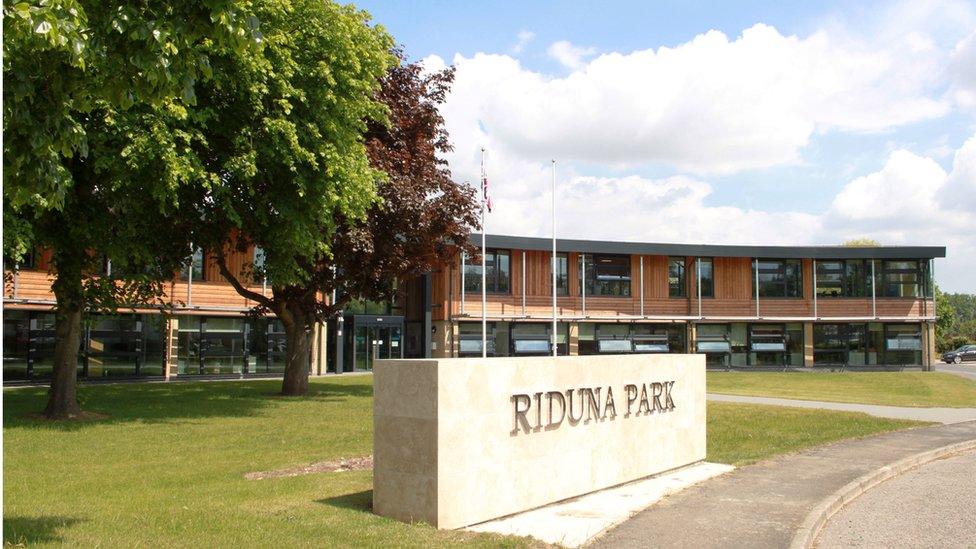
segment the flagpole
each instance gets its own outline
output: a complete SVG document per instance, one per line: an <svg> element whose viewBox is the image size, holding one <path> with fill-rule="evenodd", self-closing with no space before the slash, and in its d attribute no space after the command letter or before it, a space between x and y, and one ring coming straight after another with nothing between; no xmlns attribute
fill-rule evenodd
<svg viewBox="0 0 976 549"><path fill-rule="evenodd" d="M557 265L556 232L556 174L555 176L556 163L554 159L551 161L552 175L552 194L551 198L552 204L551 218L552 224L552 315L552 356L557 357Z"/></svg>
<svg viewBox="0 0 976 549"><path fill-rule="evenodd" d="M487 359L487 323L486 300L486 228L485 224L486 218L485 211L487 199L485 184L485 148L481 147L481 154L482 197L481 213L482 265L482 281L481 285L482 293L482 357Z"/></svg>

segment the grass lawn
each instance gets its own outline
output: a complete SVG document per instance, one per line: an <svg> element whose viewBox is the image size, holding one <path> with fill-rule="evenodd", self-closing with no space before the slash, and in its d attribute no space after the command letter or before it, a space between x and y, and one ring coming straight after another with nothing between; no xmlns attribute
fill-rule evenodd
<svg viewBox="0 0 976 549"><path fill-rule="evenodd" d="M707 392L726 394L775 397L799 399L915 407L976 407L976 381L952 374L936 372L720 372L707 372Z"/></svg>
<svg viewBox="0 0 976 549"><path fill-rule="evenodd" d="M370 514L372 476L370 471L311 474L297 477L248 481L242 477L247 472L272 470L342 457L369 455L372 447L371 376L313 380L308 399L289 399L273 396L281 381L148 384L93 386L79 389L84 409L109 415L106 420L54 425L28 416L43 407L45 389L4 390L3 537L7 544L92 546L415 546L471 544L496 547L530 545L531 540L437 530L425 525L401 523ZM857 414L715 403L709 404L709 459L739 464L837 439L915 425L910 422L884 420Z"/></svg>

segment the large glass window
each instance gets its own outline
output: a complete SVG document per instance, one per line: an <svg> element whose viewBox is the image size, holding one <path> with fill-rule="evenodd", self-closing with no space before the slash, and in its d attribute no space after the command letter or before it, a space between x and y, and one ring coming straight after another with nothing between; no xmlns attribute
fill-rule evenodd
<svg viewBox="0 0 976 549"><path fill-rule="evenodd" d="M681 324L606 323L601 324L581 323L579 327L579 354L650 353L679 353L686 352L685 326Z"/></svg>
<svg viewBox="0 0 976 549"><path fill-rule="evenodd" d="M800 260L761 260L757 261L758 277L758 293L760 297L774 297L799 298L803 296L802 283L802 272Z"/></svg>
<svg viewBox="0 0 976 549"><path fill-rule="evenodd" d="M250 329L248 333L248 373L282 373L285 368L287 358L286 351L286 340L283 326L280 320L273 318L260 318L250 323Z"/></svg>
<svg viewBox="0 0 976 549"><path fill-rule="evenodd" d="M510 292L510 252L506 250L496 250L488 249L485 254L486 293L500 293L505 294ZM465 292L474 293L481 293L482 266L480 261L467 258L465 265Z"/></svg>
<svg viewBox="0 0 976 549"><path fill-rule="evenodd" d="M700 274L700 295L704 298L714 298L714 263L712 258L698 258L699 263L698 266Z"/></svg>
<svg viewBox="0 0 976 549"><path fill-rule="evenodd" d="M459 357L482 357L482 324L478 322L463 322L458 324L459 336ZM509 341L508 324L504 323L488 322L487 327L487 356L507 356Z"/></svg>
<svg viewBox="0 0 976 549"><path fill-rule="evenodd" d="M814 324L813 329L814 363L821 365L843 365L847 363L847 357L849 346L849 326L845 324Z"/></svg>
<svg viewBox="0 0 976 549"><path fill-rule="evenodd" d="M880 296L887 297L908 297L913 298L922 296L922 282L923 278L919 261L882 261L880 275L881 281L879 285Z"/></svg>
<svg viewBox="0 0 976 549"><path fill-rule="evenodd" d="M731 365L732 348L729 333L729 325L725 324L700 324L696 326L696 340L695 353L706 354L706 364L710 366L727 366Z"/></svg>
<svg viewBox="0 0 976 549"><path fill-rule="evenodd" d="M827 297L870 297L871 291L870 263L865 260L830 260L817 262L817 296L822 298Z"/></svg>
<svg viewBox="0 0 976 549"><path fill-rule="evenodd" d="M668 272L669 290L669 297L674 298L686 297L686 291L687 285L685 269L685 258L679 257L671 257L669 260Z"/></svg>
<svg viewBox="0 0 976 549"><path fill-rule="evenodd" d="M548 355L552 353L550 336L552 327L551 323L533 323L519 322L510 324L510 351L513 356ZM560 356L565 356L568 351L568 325L564 323L558 323L556 336L557 352Z"/></svg>
<svg viewBox="0 0 976 549"><path fill-rule="evenodd" d="M28 379L28 366L30 341L29 336L29 311L3 310L3 379L7 381Z"/></svg>
<svg viewBox="0 0 976 549"><path fill-rule="evenodd" d="M195 281L204 280L205 269L204 254L202 248L196 247L189 258L185 262L180 274L181 280L188 280L192 273L192 279Z"/></svg>
<svg viewBox="0 0 976 549"><path fill-rule="evenodd" d="M629 297L631 293L631 267L630 256L624 255L600 255L580 254L580 261L585 268L583 280L586 295L593 296Z"/></svg>
<svg viewBox="0 0 976 549"><path fill-rule="evenodd" d="M907 324L887 324L885 328L885 363L892 365L920 365L922 361L921 329L919 325Z"/></svg>
<svg viewBox="0 0 976 549"><path fill-rule="evenodd" d="M556 253L556 283L557 295L568 296L568 283L568 254L564 253Z"/></svg>

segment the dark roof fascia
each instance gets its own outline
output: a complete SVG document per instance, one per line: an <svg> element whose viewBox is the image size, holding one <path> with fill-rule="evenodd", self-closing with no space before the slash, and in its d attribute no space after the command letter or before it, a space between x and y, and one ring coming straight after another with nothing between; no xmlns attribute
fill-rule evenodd
<svg viewBox="0 0 976 549"><path fill-rule="evenodd" d="M706 257L737 257L760 258L809 259L925 259L946 257L946 248L942 246L890 246L868 247L828 246L765 246L653 243L566 239L557 239L557 251L601 254L664 255ZM490 248L548 251L552 249L552 240L548 238L487 234L486 246ZM481 235L473 232L470 243L480 246Z"/></svg>

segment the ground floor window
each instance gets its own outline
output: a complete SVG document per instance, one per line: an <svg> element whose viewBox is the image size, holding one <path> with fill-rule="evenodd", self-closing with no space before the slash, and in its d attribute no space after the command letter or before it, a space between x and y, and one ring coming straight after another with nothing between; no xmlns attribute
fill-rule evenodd
<svg viewBox="0 0 976 549"><path fill-rule="evenodd" d="M578 349L579 355L641 353L686 353L686 325L680 324L610 323L580 323L579 328L579 340Z"/></svg>
<svg viewBox="0 0 976 549"><path fill-rule="evenodd" d="M84 320L78 352L78 378L85 379L143 376L163 376L165 360L165 316L157 314L118 314L114 315L91 315ZM55 316L51 312L6 310L3 315L4 335L3 359L4 363L3 377L5 381L44 379L52 376L55 339Z"/></svg>
<svg viewBox="0 0 976 549"><path fill-rule="evenodd" d="M922 361L921 326L916 324L850 323L816 323L813 327L814 364L823 365L856 366L887 365L921 365Z"/></svg>
<svg viewBox="0 0 976 549"><path fill-rule="evenodd" d="M803 323L768 324L728 323L730 324L700 324L696 326L695 352L706 355L706 364L710 366L741 367L779 367L803 365Z"/></svg>
<svg viewBox="0 0 976 549"><path fill-rule="evenodd" d="M256 319L239 316L220 317L216 316L179 315L173 318L177 341L177 373L184 376L201 375L234 375L283 373L286 361L286 344L284 328L280 320L273 318L260 318Z"/></svg>
<svg viewBox="0 0 976 549"><path fill-rule="evenodd" d="M481 357L483 348L482 323L478 322L460 322L458 326L458 357ZM509 346L509 333L507 323L487 322L485 342L487 347L487 357L506 356Z"/></svg>
<svg viewBox="0 0 976 549"><path fill-rule="evenodd" d="M551 332L552 328L551 322L542 323L514 322L509 324L509 339L510 343L509 354L513 356L546 356L552 354ZM568 323L557 323L557 332L556 336L557 354L561 356L568 354Z"/></svg>

